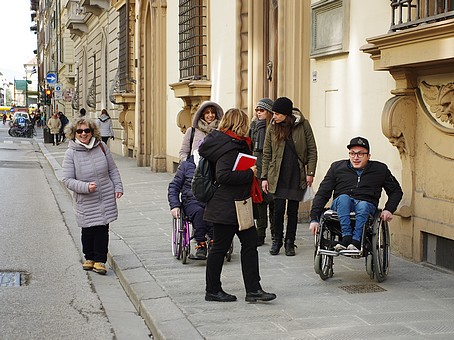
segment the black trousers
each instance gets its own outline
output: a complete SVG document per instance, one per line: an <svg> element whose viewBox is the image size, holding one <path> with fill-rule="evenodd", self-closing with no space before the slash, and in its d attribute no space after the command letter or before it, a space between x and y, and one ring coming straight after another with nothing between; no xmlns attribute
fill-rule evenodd
<svg viewBox="0 0 454 340"><path fill-rule="evenodd" d="M257 234L255 226L245 231L239 231L237 225L214 224L214 242L211 248L207 259L206 270L206 292L211 293L217 293L222 289L222 285L220 279L225 256L232 242L235 233L241 241L241 265L244 284L246 292L254 292L261 289L260 282L258 253L257 250Z"/></svg>
<svg viewBox="0 0 454 340"><path fill-rule="evenodd" d="M280 199L274 198L274 220L275 238L282 240L284 233L283 234L284 224L284 218L286 207L286 203L287 201L287 227L286 231L285 240L295 241L296 236L298 213L299 201L291 200Z"/></svg>
<svg viewBox="0 0 454 340"><path fill-rule="evenodd" d="M109 238L109 224L106 225L94 226L90 227L82 228L81 237L82 246L82 250L84 254L86 260L92 260L96 262L107 263L107 258Z"/></svg>
<svg viewBox="0 0 454 340"><path fill-rule="evenodd" d="M103 135L101 138L104 143L107 144L107 143L110 138L109 136L104 137Z"/></svg>
<svg viewBox="0 0 454 340"><path fill-rule="evenodd" d="M59 143L59 135L58 133L56 134L51 134L51 137L53 145L55 145Z"/></svg>

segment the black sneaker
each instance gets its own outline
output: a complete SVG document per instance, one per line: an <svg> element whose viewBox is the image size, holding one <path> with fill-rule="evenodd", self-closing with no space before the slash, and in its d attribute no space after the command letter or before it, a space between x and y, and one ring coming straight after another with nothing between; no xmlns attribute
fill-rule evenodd
<svg viewBox="0 0 454 340"><path fill-rule="evenodd" d="M207 249L206 242L199 242L196 247L196 252L195 257L198 259L205 260L207 257Z"/></svg>

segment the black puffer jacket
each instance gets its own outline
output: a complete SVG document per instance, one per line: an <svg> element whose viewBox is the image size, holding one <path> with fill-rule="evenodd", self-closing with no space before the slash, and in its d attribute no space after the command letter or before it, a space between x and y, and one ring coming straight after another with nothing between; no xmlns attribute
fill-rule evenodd
<svg viewBox="0 0 454 340"><path fill-rule="evenodd" d="M310 215L312 220L318 220L323 210L325 205L333 194L333 199L342 194L346 194L355 199L366 201L378 206L383 188L389 197L383 209L394 213L403 195L401 186L385 164L377 161L369 161L363 171L362 175L359 177L357 173L353 168L349 166L350 160L341 160L332 163L325 177L321 183L313 201L312 207Z"/></svg>
<svg viewBox="0 0 454 340"><path fill-rule="evenodd" d="M201 156L216 164L216 180L220 186L216 191L212 199L206 205L204 216L204 220L212 223L229 224L231 225L238 224L236 214L235 205L234 201L244 199L250 197L250 190L254 174L252 170L238 171L232 171L236 159L239 152L251 154L250 148L244 140L238 140L233 138L222 132L215 130L207 136L202 144L199 148L199 152Z"/></svg>

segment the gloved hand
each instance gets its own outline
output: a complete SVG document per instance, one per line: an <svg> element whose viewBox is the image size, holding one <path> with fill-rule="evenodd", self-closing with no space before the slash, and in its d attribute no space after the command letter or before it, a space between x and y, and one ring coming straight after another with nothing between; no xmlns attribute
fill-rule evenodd
<svg viewBox="0 0 454 340"><path fill-rule="evenodd" d="M113 136L111 136L111 139L114 140L116 138Z"/></svg>

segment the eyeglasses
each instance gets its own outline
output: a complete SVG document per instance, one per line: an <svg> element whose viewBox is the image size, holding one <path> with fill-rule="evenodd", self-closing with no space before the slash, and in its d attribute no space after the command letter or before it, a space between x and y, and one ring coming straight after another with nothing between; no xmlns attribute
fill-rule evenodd
<svg viewBox="0 0 454 340"><path fill-rule="evenodd" d="M358 156L358 158L362 158L367 155L368 155L368 152L349 152L349 156L352 158L355 158L353 157Z"/></svg>
<svg viewBox="0 0 454 340"><path fill-rule="evenodd" d="M255 109L255 112L264 112L265 110L261 108L257 108L259 109Z"/></svg>
<svg viewBox="0 0 454 340"><path fill-rule="evenodd" d="M85 128L87 129L77 129L76 132L78 134L82 134L84 132L87 134L91 133L93 131L89 128Z"/></svg>

